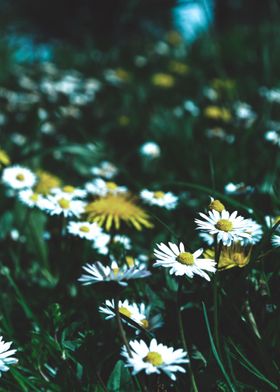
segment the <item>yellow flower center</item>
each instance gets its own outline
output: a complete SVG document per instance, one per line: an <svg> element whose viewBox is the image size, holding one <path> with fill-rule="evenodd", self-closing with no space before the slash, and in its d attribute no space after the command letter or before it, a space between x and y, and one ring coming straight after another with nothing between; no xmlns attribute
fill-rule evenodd
<svg viewBox="0 0 280 392"><path fill-rule="evenodd" d="M225 206L218 200L213 200L209 205L209 209L212 210L214 210L218 212L223 212L221 211L225 210Z"/></svg>
<svg viewBox="0 0 280 392"><path fill-rule="evenodd" d="M150 351L147 355L147 356L143 358L144 363L145 362L148 362L152 364L154 366L158 366L162 365L164 361L163 360L162 356L158 352Z"/></svg>
<svg viewBox="0 0 280 392"><path fill-rule="evenodd" d="M38 201L39 197L38 193L34 193L30 196L30 200L36 202Z"/></svg>
<svg viewBox="0 0 280 392"><path fill-rule="evenodd" d="M194 256L189 252L181 252L176 258L177 261L182 264L191 266L192 265L194 264Z"/></svg>
<svg viewBox="0 0 280 392"><path fill-rule="evenodd" d="M112 191L116 189L118 187L116 183L112 182L106 182L106 186L108 190Z"/></svg>
<svg viewBox="0 0 280 392"><path fill-rule="evenodd" d="M119 313L126 316L126 317L131 318L132 312L130 311L125 307L121 306L120 308L119 306Z"/></svg>
<svg viewBox="0 0 280 392"><path fill-rule="evenodd" d="M135 265L134 258L131 256L127 256L125 257L127 265L131 268Z"/></svg>
<svg viewBox="0 0 280 392"><path fill-rule="evenodd" d="M87 233L91 230L90 229L88 226L83 226L85 225L81 226L80 226L79 230L82 232Z"/></svg>
<svg viewBox="0 0 280 392"><path fill-rule="evenodd" d="M149 321L147 319L143 319L142 321L141 319L141 324L143 328L147 329L149 326Z"/></svg>
<svg viewBox="0 0 280 392"><path fill-rule="evenodd" d="M156 199L160 199L164 197L165 195L165 193L161 191L157 191L153 193L153 195Z"/></svg>
<svg viewBox="0 0 280 392"><path fill-rule="evenodd" d="M75 191L75 187L74 187L70 185L67 185L63 187L62 190L67 193L73 193Z"/></svg>
<svg viewBox="0 0 280 392"><path fill-rule="evenodd" d="M24 181L25 178L23 174L21 173L19 173L16 177L17 180L20 181Z"/></svg>
<svg viewBox="0 0 280 392"><path fill-rule="evenodd" d="M70 201L64 198L62 198L59 200L58 201L59 206L63 209L68 209L70 206Z"/></svg>
<svg viewBox="0 0 280 392"><path fill-rule="evenodd" d="M215 227L219 230L226 232L228 232L232 230L233 228L233 226L232 222L226 219L221 219L216 223Z"/></svg>
<svg viewBox="0 0 280 392"><path fill-rule="evenodd" d="M61 180L57 177L47 172L41 170L37 172L38 178L38 182L35 189L36 192L45 195L49 194L51 189L59 187L61 183Z"/></svg>
<svg viewBox="0 0 280 392"><path fill-rule="evenodd" d="M112 271L115 276L117 276L119 272L119 268L117 267L113 268L112 267Z"/></svg>

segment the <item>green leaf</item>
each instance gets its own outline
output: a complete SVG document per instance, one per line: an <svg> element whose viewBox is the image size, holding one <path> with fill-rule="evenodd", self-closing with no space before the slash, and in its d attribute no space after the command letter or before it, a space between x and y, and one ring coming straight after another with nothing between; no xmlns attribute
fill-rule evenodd
<svg viewBox="0 0 280 392"><path fill-rule="evenodd" d="M117 392L130 391L135 390L132 380L131 376L128 370L124 365L124 362L120 359L116 364L109 378L107 385L108 390L112 392Z"/></svg>

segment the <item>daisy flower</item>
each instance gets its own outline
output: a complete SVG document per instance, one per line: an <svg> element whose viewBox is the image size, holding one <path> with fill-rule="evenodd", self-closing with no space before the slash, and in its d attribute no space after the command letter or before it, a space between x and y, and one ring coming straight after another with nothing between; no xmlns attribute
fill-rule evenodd
<svg viewBox="0 0 280 392"><path fill-rule="evenodd" d="M245 238L250 239L251 235L246 230L250 230L251 224L248 220L242 217L237 215L237 211L234 211L231 215L228 211L224 210L220 212L213 210L207 214L201 213L198 214L205 220L195 219L195 221L198 225L197 229L207 233L211 235L217 235L217 240L218 242L222 241L223 245L228 246L233 242L239 241Z"/></svg>
<svg viewBox="0 0 280 392"><path fill-rule="evenodd" d="M235 184L231 182L226 185L225 184L224 190L226 194L238 195L252 193L254 189L253 187L249 185L245 185L242 181L242 183Z"/></svg>
<svg viewBox="0 0 280 392"><path fill-rule="evenodd" d="M87 195L87 191L83 189L77 188L74 187L70 185L67 185L60 188L56 187L51 189L51 194L58 195L63 198L68 198L69 196L73 199L76 198L80 198L82 199L86 197Z"/></svg>
<svg viewBox="0 0 280 392"><path fill-rule="evenodd" d="M109 194L114 194L125 193L128 191L127 187L123 186L118 186L116 183L112 182L107 182L102 179L102 178L98 178L88 183L86 183L85 187L88 193L93 195L100 196L105 196Z"/></svg>
<svg viewBox="0 0 280 392"><path fill-rule="evenodd" d="M141 191L140 196L146 203L152 205L156 205L160 207L163 207L169 210L176 208L176 207L178 203L178 197L173 194L174 193L168 192L165 193L161 191L157 191L153 192L146 189L145 189Z"/></svg>
<svg viewBox="0 0 280 392"><path fill-rule="evenodd" d="M12 344L12 342L4 342L2 336L0 336L0 376L1 378L1 373L9 370L9 365L14 364L15 364L19 361L15 358L11 356L16 353L17 350L15 349L9 350Z"/></svg>
<svg viewBox="0 0 280 392"><path fill-rule="evenodd" d="M31 189L26 189L19 192L18 196L21 202L27 206L31 208L37 207L38 208L44 210L51 208L51 202L42 196L42 195L35 192Z"/></svg>
<svg viewBox="0 0 280 392"><path fill-rule="evenodd" d="M87 221L96 222L101 226L105 226L106 231L109 231L113 225L118 231L120 228L121 221L131 226L140 231L143 227L148 228L152 228L153 226L147 213L140 207L136 204L131 196L127 194L110 194L108 195L97 199L87 205L84 212L87 214Z"/></svg>
<svg viewBox="0 0 280 392"><path fill-rule="evenodd" d="M146 374L150 374L163 372L173 380L176 380L175 372L180 372L185 373L185 369L181 365L189 362L186 352L181 349L174 350L174 347L169 347L157 342L156 339L152 339L148 346L143 340L138 341L136 340L129 342L132 356L130 357L126 347L124 345L121 352L127 362L126 366L132 368L132 372L134 375L144 370Z"/></svg>
<svg viewBox="0 0 280 392"><path fill-rule="evenodd" d="M18 166L14 166L6 168L3 171L2 177L2 181L7 185L12 188L16 190L19 190L33 187L36 181L36 177L34 173L28 169L24 167Z"/></svg>
<svg viewBox="0 0 280 392"><path fill-rule="evenodd" d="M84 274L78 279L82 284L87 285L100 282L110 282L110 281L118 283L123 286L127 286L127 281L130 279L144 278L152 274L147 270L145 266L134 266L130 268L126 265L119 267L117 263L113 261L110 266L105 266L100 262L98 261L94 264L86 264L83 268L88 274Z"/></svg>
<svg viewBox="0 0 280 392"><path fill-rule="evenodd" d="M163 243L157 245L158 249L153 250L156 257L156 262L153 267L161 266L166 268L170 268L169 273L179 276L185 275L191 278L196 274L199 275L209 281L210 281L208 274L204 271L212 272L216 271L214 259L198 258L203 252L202 248L193 253L186 251L183 243L181 242L178 247L176 244L169 242L168 246Z"/></svg>
<svg viewBox="0 0 280 392"><path fill-rule="evenodd" d="M123 301L119 301L118 305L120 316L124 315L133 321L141 326L141 327L150 331L160 327L162 324L162 320L160 314L150 318L150 307L147 307L144 303L138 304L134 303L130 303L127 299ZM106 315L105 319L110 319L115 317L115 304L114 300L106 300L104 306L100 306L98 310ZM134 324L130 326L135 327ZM125 323L127 321L124 319Z"/></svg>
<svg viewBox="0 0 280 392"><path fill-rule="evenodd" d="M140 148L140 152L142 156L152 159L154 159L160 157L161 153L161 151L160 147L157 143L150 141L152 142L147 142L143 144Z"/></svg>
<svg viewBox="0 0 280 392"><path fill-rule="evenodd" d="M56 176L46 171L40 170L37 173L38 181L35 188L35 192L41 194L45 196L49 194L52 189L55 188L59 187L61 184L61 180Z"/></svg>
<svg viewBox="0 0 280 392"><path fill-rule="evenodd" d="M68 232L73 235L85 239L90 240L94 240L101 234L102 230L98 225L97 223L81 222L80 222L70 221L67 227Z"/></svg>
<svg viewBox="0 0 280 392"><path fill-rule="evenodd" d="M119 244L123 246L126 250L130 250L132 246L131 241L131 240L128 236L124 235L115 235L113 238L113 243L115 244Z"/></svg>
<svg viewBox="0 0 280 392"><path fill-rule="evenodd" d="M100 254L104 255L108 254L109 250L109 245L111 238L111 237L109 234L102 232L94 239L93 246Z"/></svg>
<svg viewBox="0 0 280 392"><path fill-rule="evenodd" d="M91 171L93 175L106 178L107 179L112 179L118 172L118 170L116 166L111 163L107 161L102 161L99 166L95 166L91 168Z"/></svg>
<svg viewBox="0 0 280 392"><path fill-rule="evenodd" d="M69 196L68 198L64 197L60 197L60 195L55 195L57 196L48 196L47 201L48 199L51 203L46 209L47 213L51 215L62 215L65 217L71 217L73 216L78 217L84 212L85 206L85 202L84 202L80 200L72 200Z"/></svg>
<svg viewBox="0 0 280 392"><path fill-rule="evenodd" d="M252 219L247 219L248 224L249 226L247 230L246 228L246 232L251 235L250 236L249 238L243 238L240 242L241 245L246 245L251 244L253 245L259 242L261 239L263 235L263 230L261 225L256 222Z"/></svg>
<svg viewBox="0 0 280 392"><path fill-rule="evenodd" d="M273 235L271 239L272 245L275 247L280 247L280 235Z"/></svg>

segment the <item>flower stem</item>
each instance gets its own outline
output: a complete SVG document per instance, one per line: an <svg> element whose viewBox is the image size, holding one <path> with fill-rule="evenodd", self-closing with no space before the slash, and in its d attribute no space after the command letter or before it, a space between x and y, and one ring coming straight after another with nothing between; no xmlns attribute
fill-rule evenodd
<svg viewBox="0 0 280 392"><path fill-rule="evenodd" d="M183 280L180 280L178 285L177 298L177 315L179 328L180 338L185 351L186 351L189 356L189 361L187 365L188 367L188 373L190 378L191 386L191 392L198 392L198 387L197 387L192 367L191 362L189 346L187 340L185 336L182 318L181 309L181 296Z"/></svg>
<svg viewBox="0 0 280 392"><path fill-rule="evenodd" d="M221 355L220 345L219 334L219 326L218 328L219 322L219 303L218 282L218 276L216 273L213 280L213 294L214 314L214 338L218 353ZM222 242L217 243L217 239L215 239L215 262L218 269L218 265L222 249Z"/></svg>

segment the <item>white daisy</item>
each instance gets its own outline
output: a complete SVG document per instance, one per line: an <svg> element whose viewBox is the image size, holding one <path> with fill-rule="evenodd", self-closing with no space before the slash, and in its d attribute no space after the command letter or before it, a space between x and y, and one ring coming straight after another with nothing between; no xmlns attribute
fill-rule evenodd
<svg viewBox="0 0 280 392"><path fill-rule="evenodd" d="M102 232L94 239L93 247L101 254L104 255L108 254L109 250L109 245L111 238L111 237L109 234Z"/></svg>
<svg viewBox="0 0 280 392"><path fill-rule="evenodd" d="M173 194L174 193L168 192L157 191L153 192L146 189L145 189L141 191L140 196L144 201L151 205L156 205L160 207L163 207L169 210L176 208L176 207L178 203L178 197Z"/></svg>
<svg viewBox="0 0 280 392"><path fill-rule="evenodd" d="M83 268L88 274L84 274L78 279L82 284L87 285L100 282L106 282L113 281L123 286L127 286L127 280L132 279L143 278L151 275L151 273L147 270L145 266L134 266L130 268L126 265L119 267L117 263L113 261L110 266L105 266L99 261L94 264L86 264Z"/></svg>
<svg viewBox="0 0 280 392"><path fill-rule="evenodd" d="M73 217L71 216L79 217L84 211L86 203L80 200L72 200L69 196L68 198L64 197L60 197L60 195L52 196L51 195L46 198L52 203L47 207L46 212L52 215L62 215L65 217Z"/></svg>
<svg viewBox="0 0 280 392"><path fill-rule="evenodd" d="M95 179L90 182L86 183L85 187L88 193L93 195L100 196L105 196L109 194L114 194L125 193L128 191L127 187L123 186L118 186L116 183L112 182L107 182L102 179L103 178L98 178L96 179Z"/></svg>
<svg viewBox="0 0 280 392"><path fill-rule="evenodd" d="M247 231L251 228L251 223L246 219L241 216L237 216L237 211L234 211L231 215L228 211L224 210L220 213L214 210L208 212L208 215L201 213L198 214L205 220L195 219L195 221L198 225L197 229L207 233L211 235L217 235L217 240L218 242L222 241L223 245L230 246L232 242L236 242L241 240L245 238L250 239L251 235Z"/></svg>
<svg viewBox="0 0 280 392"><path fill-rule="evenodd" d="M36 177L34 173L28 169L24 167L18 166L13 166L11 167L5 168L3 171L2 177L2 181L7 185L16 190L21 190L26 188L30 188L34 185L36 181Z"/></svg>
<svg viewBox="0 0 280 392"><path fill-rule="evenodd" d="M225 193L235 195L239 195L253 192L254 188L253 187L249 185L245 185L242 181L242 183L235 184L231 182L226 185L225 185L224 189Z"/></svg>
<svg viewBox="0 0 280 392"><path fill-rule="evenodd" d="M147 142L143 144L140 148L140 153L145 157L153 159L157 158L161 155L161 151L160 147L157 143L150 141L152 142Z"/></svg>
<svg viewBox="0 0 280 392"><path fill-rule="evenodd" d="M138 340L130 341L129 343L131 350L131 358L125 346L122 347L121 353L125 358L127 363L126 366L133 368L132 372L134 375L143 370L148 374L163 372L173 380L177 380L174 373L179 372L185 373L186 371L181 365L189 362L186 352L181 349L174 350L174 347L169 347L157 342L156 339L152 339L148 346L143 340L137 341Z"/></svg>
<svg viewBox="0 0 280 392"><path fill-rule="evenodd" d="M9 350L12 344L12 342L4 342L2 336L0 336L0 376L1 378L1 373L9 370L9 365L14 364L15 364L19 361L15 358L11 356L16 353L17 350L15 349Z"/></svg>
<svg viewBox="0 0 280 392"><path fill-rule="evenodd" d="M274 247L280 247L280 235L273 235L271 239L271 242Z"/></svg>
<svg viewBox="0 0 280 392"><path fill-rule="evenodd" d="M93 175L106 178L107 179L112 179L118 172L118 170L116 166L111 163L107 161L102 161L99 166L95 166L91 168L91 171Z"/></svg>
<svg viewBox="0 0 280 392"><path fill-rule="evenodd" d="M265 136L265 139L273 144L277 145L279 148L280 144L280 135L279 131L274 130L270 130L266 132L264 138Z"/></svg>
<svg viewBox="0 0 280 392"><path fill-rule="evenodd" d="M121 244L126 250L130 250L132 246L131 240L128 236L124 235L115 235L113 238L113 243L117 244Z"/></svg>
<svg viewBox="0 0 280 392"><path fill-rule="evenodd" d="M62 198L66 198L71 197L72 199L76 198L80 198L82 199L86 197L87 195L87 191L83 189L77 188L74 187L70 185L67 185L60 188L53 188L51 189L51 193L55 195L59 195Z"/></svg>
<svg viewBox="0 0 280 392"><path fill-rule="evenodd" d="M199 275L209 281L211 281L209 277L204 271L212 272L216 271L214 259L198 258L203 252L202 248L193 253L186 251L183 243L181 242L178 247L175 243L168 242L169 247L163 243L157 244L158 248L153 251L156 257L156 262L153 267L161 266L166 268L170 268L169 274L174 274L180 276L186 275L192 279L195 274Z"/></svg>
<svg viewBox="0 0 280 392"><path fill-rule="evenodd" d="M67 227L68 232L73 235L85 239L90 240L94 240L102 233L102 229L100 227L97 223L91 223L86 221L84 222L80 222L70 221Z"/></svg>
<svg viewBox="0 0 280 392"><path fill-rule="evenodd" d="M27 206L31 208L37 207L38 208L44 210L51 206L51 204L49 200L48 200L40 194L39 194L35 192L31 189L26 189L19 192L18 196L21 202Z"/></svg>

